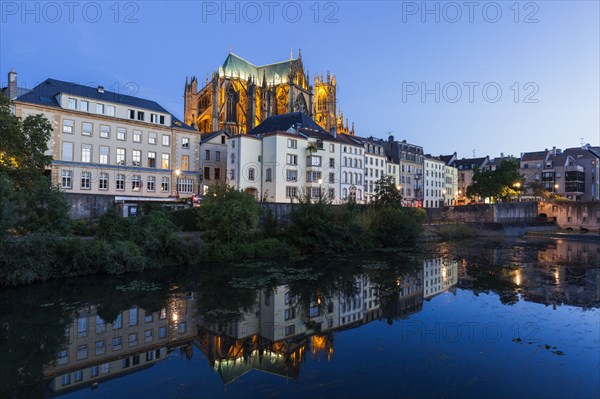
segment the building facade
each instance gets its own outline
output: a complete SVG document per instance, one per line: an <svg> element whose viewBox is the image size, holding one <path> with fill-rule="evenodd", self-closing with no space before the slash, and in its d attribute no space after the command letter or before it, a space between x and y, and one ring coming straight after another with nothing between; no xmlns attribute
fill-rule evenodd
<svg viewBox="0 0 600 399"><path fill-rule="evenodd" d="M423 207L428 208L436 208L443 207L446 203L445 199L446 195L446 166L444 162L438 158L429 156L425 156L425 160L424 164L425 168L424 187L424 200Z"/></svg>
<svg viewBox="0 0 600 399"><path fill-rule="evenodd" d="M227 141L231 135L225 130L215 132L205 133L201 133L200 146L199 169L201 173L200 188L201 195L205 195L210 185L221 185L227 183Z"/></svg>
<svg viewBox="0 0 600 399"><path fill-rule="evenodd" d="M457 204L467 204L472 201L467 196L467 188L472 184L474 172L476 168L483 169L489 162L489 157L485 157L466 159L458 159L452 162L451 166L456 167L458 179L457 184L458 189L457 196Z"/></svg>
<svg viewBox="0 0 600 399"><path fill-rule="evenodd" d="M48 173L54 183L60 186L65 193L109 196L122 205L124 214L136 215L139 202L152 201L172 201L193 196L198 191L198 161L199 133L180 121L156 102L107 91L101 86L95 88L52 79L48 79L14 101L16 116L23 118L32 115L41 114L49 120L53 128L49 142L47 155L51 155L53 159Z"/></svg>

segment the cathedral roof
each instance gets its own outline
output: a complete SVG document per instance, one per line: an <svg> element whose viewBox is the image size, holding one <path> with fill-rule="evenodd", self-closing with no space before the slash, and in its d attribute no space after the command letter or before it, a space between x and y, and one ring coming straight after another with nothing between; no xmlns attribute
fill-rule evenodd
<svg viewBox="0 0 600 399"><path fill-rule="evenodd" d="M320 133L327 134L320 126L305 114L301 112L294 112L285 114L277 115L269 117L247 133L250 135L258 135L273 132L281 131L285 132L294 127L309 129Z"/></svg>
<svg viewBox="0 0 600 399"><path fill-rule="evenodd" d="M278 80L281 81L287 81L290 70L290 66L295 67L301 62L299 58L260 66L255 65L244 59L230 52L222 66L225 76L239 76L244 79L251 77L258 83L262 83L263 76L266 80L268 84Z"/></svg>

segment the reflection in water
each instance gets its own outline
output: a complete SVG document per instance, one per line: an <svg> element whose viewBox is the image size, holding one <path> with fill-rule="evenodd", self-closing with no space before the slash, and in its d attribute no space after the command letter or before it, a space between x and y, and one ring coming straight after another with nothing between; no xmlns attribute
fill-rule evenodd
<svg viewBox="0 0 600 399"><path fill-rule="evenodd" d="M448 293L452 299L459 289L476 293L496 293L503 304L514 304L521 301L542 303L556 307L565 304L587 309L600 307L600 268L598 264L600 246L594 243L557 241L549 243L515 242L460 246L439 245L435 248L436 256L424 259L417 257L359 259L355 261L329 259L307 268L307 261L286 268L284 273L270 264L222 267L198 277L188 275L177 277L167 283L144 286L138 280L126 285L107 282L104 289L91 283L85 302L78 296L70 301L53 302L33 296L37 310L42 306L48 333L39 344L48 356L38 354L44 385L36 381L36 365L22 351L32 349L22 344L24 339L10 332L20 329L11 316L3 316L3 353L10 353L12 358L3 360L2 369L14 369L16 364L25 364L13 380L3 380L2 397L34 397L44 390L51 390L50 395L59 395L144 370L167 359L173 353L188 359L200 352L226 385L253 370L297 380L307 359L330 362L349 347L336 348L334 338L338 332L352 330L378 320L391 324L413 317L438 296ZM104 290L115 285L123 289L107 294ZM26 391L21 389L28 385L42 388Z"/></svg>

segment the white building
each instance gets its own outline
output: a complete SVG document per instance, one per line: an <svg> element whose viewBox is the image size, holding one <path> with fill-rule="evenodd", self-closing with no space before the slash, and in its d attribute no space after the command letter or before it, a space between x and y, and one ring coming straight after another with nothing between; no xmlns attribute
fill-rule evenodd
<svg viewBox="0 0 600 399"><path fill-rule="evenodd" d="M228 140L227 148L229 185L254 195L257 200L272 202L290 202L302 195L317 199L321 194L334 203L339 203L340 183L339 179L341 144L337 137L325 132L314 122L304 114L299 112L270 117L245 135L235 136Z"/></svg>
<svg viewBox="0 0 600 399"><path fill-rule="evenodd" d="M365 202L370 202L376 190L376 181L378 180L386 174L386 155L382 140L371 137L367 138L355 136L352 137L358 140L363 144L365 157L364 158L364 184Z"/></svg>
<svg viewBox="0 0 600 399"><path fill-rule="evenodd" d="M446 185L445 163L437 157L425 156L425 168L424 201L423 206L426 208L436 208L443 207L445 203Z"/></svg>
<svg viewBox="0 0 600 399"><path fill-rule="evenodd" d="M358 203L364 203L364 198L363 194L364 186L364 174L365 150L362 142L349 135L341 134L337 136L341 144L341 153L340 158L341 162L340 173L341 201L354 201Z"/></svg>
<svg viewBox="0 0 600 399"><path fill-rule="evenodd" d="M51 155L53 160L48 173L53 181L69 194L108 196L110 200L120 204L125 215L136 215L138 203L146 201L170 201L193 196L198 190L198 167L199 132L184 124L156 102L105 90L102 86L92 87L52 79L48 79L14 100L16 116L23 118L32 115L41 114L48 119L53 128L48 145L47 155Z"/></svg>

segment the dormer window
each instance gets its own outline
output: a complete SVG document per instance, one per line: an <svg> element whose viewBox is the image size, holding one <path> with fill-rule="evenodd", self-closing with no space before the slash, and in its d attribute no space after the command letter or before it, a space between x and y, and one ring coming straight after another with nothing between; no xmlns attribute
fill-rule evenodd
<svg viewBox="0 0 600 399"><path fill-rule="evenodd" d="M159 123L164 125L165 123L165 117L164 115L160 115L159 118Z"/></svg>
<svg viewBox="0 0 600 399"><path fill-rule="evenodd" d="M159 115L152 113L150 115L150 122L153 123L158 123L158 116Z"/></svg>
<svg viewBox="0 0 600 399"><path fill-rule="evenodd" d="M115 116L115 107L111 105L107 105L106 108L106 115L111 116Z"/></svg>
<svg viewBox="0 0 600 399"><path fill-rule="evenodd" d="M69 98L68 101L68 108L74 110L78 109L77 108L77 100L74 98Z"/></svg>
<svg viewBox="0 0 600 399"><path fill-rule="evenodd" d="M104 114L104 104L97 103L96 106L96 113L99 114Z"/></svg>
<svg viewBox="0 0 600 399"><path fill-rule="evenodd" d="M135 110L130 109L129 112L129 119L133 119L131 120L135 119Z"/></svg>
<svg viewBox="0 0 600 399"><path fill-rule="evenodd" d="M145 117L144 112L140 111L138 111L137 118L138 121L144 121L145 119Z"/></svg>

